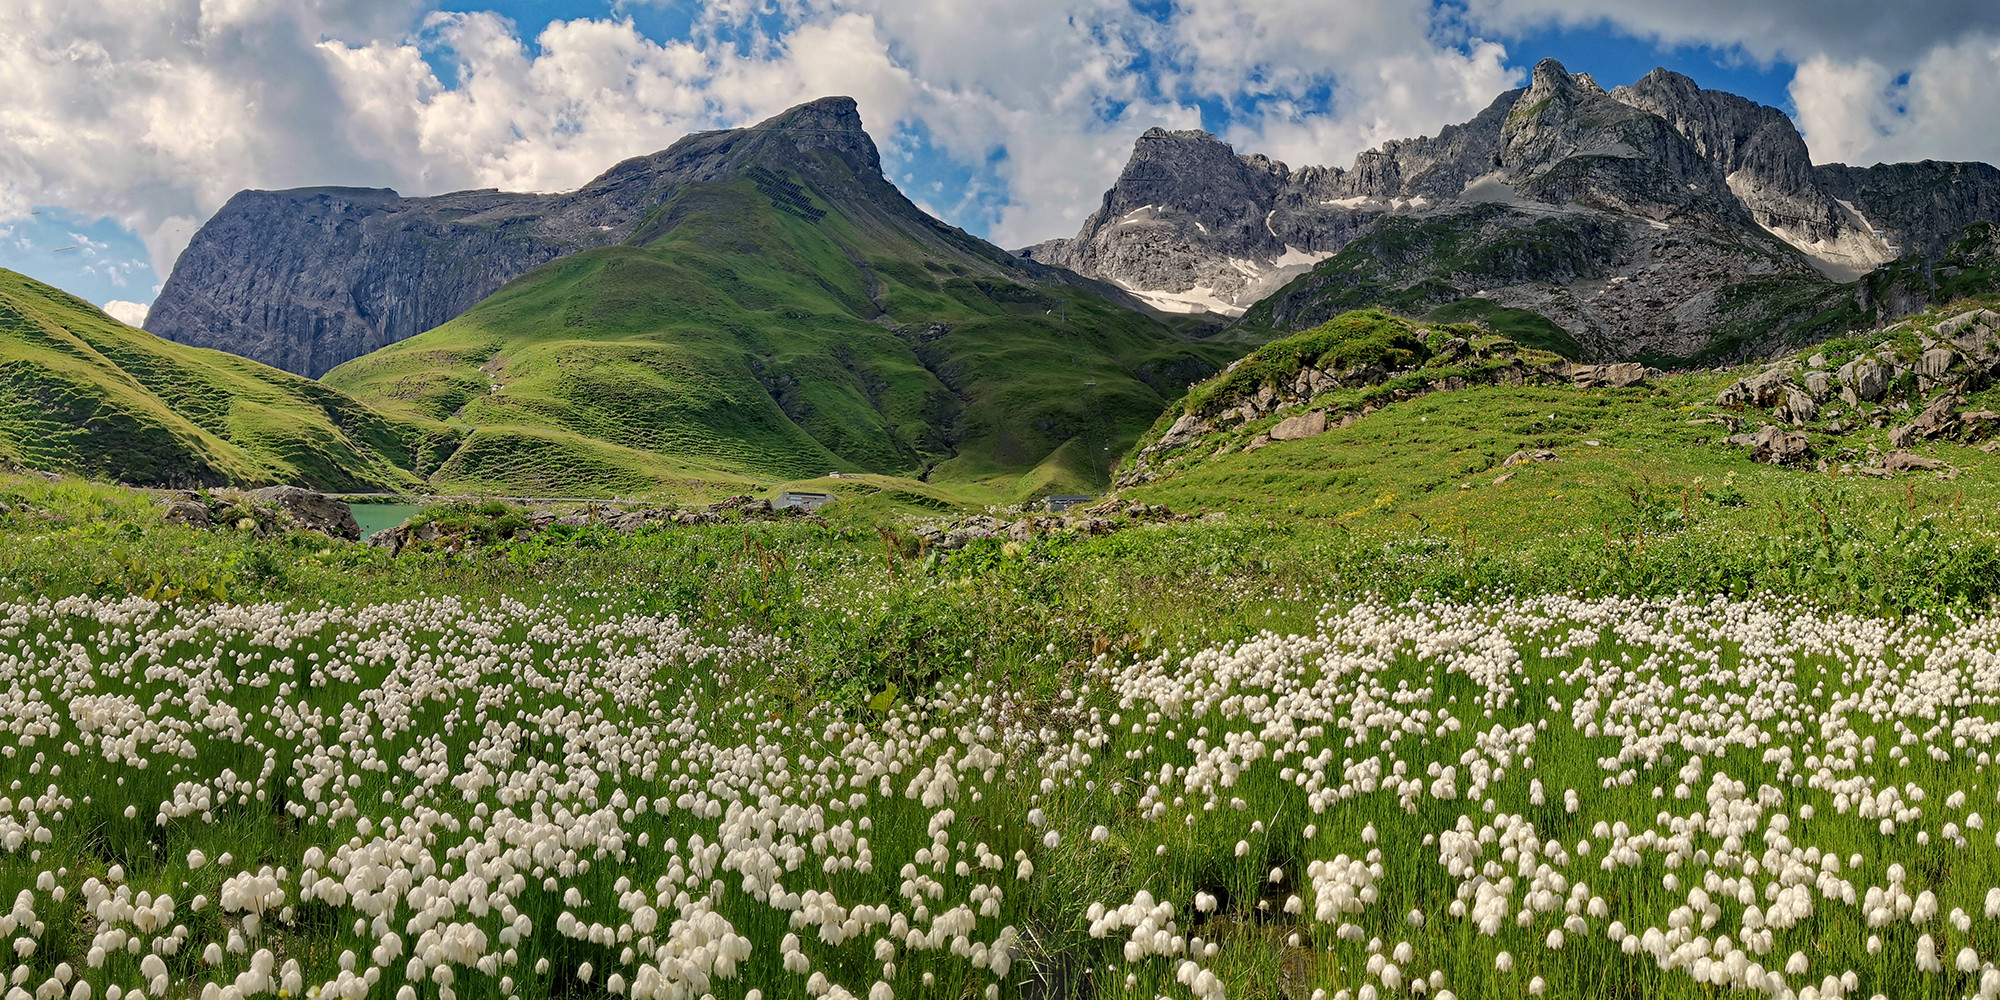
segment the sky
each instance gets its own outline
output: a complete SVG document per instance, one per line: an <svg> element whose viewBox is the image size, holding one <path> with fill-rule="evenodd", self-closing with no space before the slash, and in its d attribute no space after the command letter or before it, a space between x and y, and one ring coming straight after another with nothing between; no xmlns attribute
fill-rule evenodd
<svg viewBox="0 0 2000 1000"><path fill-rule="evenodd" d="M752 124L797 103L836 93L856 97L892 180L928 211L1010 249L1075 232L1119 172L1137 135L1149 127L1199 128L1293 165L1348 165L1359 151L1470 118L1546 56L1616 87L1660 65L1792 114L1817 162L1868 163L1928 158L2000 161L2000 4L1987 0L1308 0L350 0L0 0L0 259L0 265L57 285L137 322L193 233L237 190L325 184L388 186L413 196L476 187L542 191L573 189L621 159L657 151L688 131Z"/></svg>

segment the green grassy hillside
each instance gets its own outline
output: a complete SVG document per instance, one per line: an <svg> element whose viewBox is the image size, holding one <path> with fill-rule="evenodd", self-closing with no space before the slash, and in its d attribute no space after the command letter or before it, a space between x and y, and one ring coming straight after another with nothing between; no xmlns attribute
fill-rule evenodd
<svg viewBox="0 0 2000 1000"><path fill-rule="evenodd" d="M419 481L411 472L451 446L452 433L433 423L383 415L337 390L230 355L173 344L113 320L85 301L13 272L0 270L0 460L32 468L119 480L138 485L296 484L338 490L401 489Z"/></svg>
<svg viewBox="0 0 2000 1000"><path fill-rule="evenodd" d="M1437 359L1419 350L1407 369L1364 389L1342 389L1204 433L1174 451L1147 455L1159 477L1120 492L1128 501L1165 504L1178 511L1221 510L1240 517L1313 520L1378 538L1427 534L1503 547L1572 535L1636 543L1703 524L1756 534L1821 522L1822 512L1859 511L1913 526L1927 517L1983 517L2000 503L2000 455L1978 414L2000 408L2000 390L1976 369L1955 387L1922 388L1916 375L1898 379L1879 402L1857 405L1831 395L1813 418L1793 427L1764 408L1723 405L1717 399L1730 384L1768 371L1767 365L1657 376L1627 388L1578 388L1558 367L1516 386L1469 378L1463 388L1427 392L1418 381L1437 382ZM1370 311L1354 313L1264 347L1227 374L1191 388L1187 406L1172 408L1143 440L1156 443L1184 413L1214 414L1268 385L1289 383L1300 362L1325 356L1331 340L1384 355L1394 344L1424 344L1465 328L1436 328ZM1995 302L1969 299L1917 315L1887 330L1821 345L1775 363L1800 383L1813 368L1830 374L1850 358L1888 354L1873 343L1895 341L1907 365L1946 317ZM1882 468L1895 427L1908 424L1941 394L1967 415L1958 431L1905 445L1910 454L1944 463L1940 469L1892 472ZM1753 462L1749 449L1726 439L1774 423L1809 440L1812 460L1794 468ZM1307 410L1358 413L1357 419L1315 435L1245 448L1279 421Z"/></svg>
<svg viewBox="0 0 2000 1000"><path fill-rule="evenodd" d="M1111 465L1188 382L1217 370L1243 348L1193 341L1153 319L1070 285L1038 283L1026 266L919 213L879 178L863 178L843 159L826 153L810 172L763 170L681 189L629 245L583 252L532 271L447 325L342 366L324 377L327 384L411 420L443 420L469 437L432 479L439 488L538 492L566 483L568 492L666 490L691 481L735 478L766 481L860 472L924 479L988 501L1103 488Z"/></svg>

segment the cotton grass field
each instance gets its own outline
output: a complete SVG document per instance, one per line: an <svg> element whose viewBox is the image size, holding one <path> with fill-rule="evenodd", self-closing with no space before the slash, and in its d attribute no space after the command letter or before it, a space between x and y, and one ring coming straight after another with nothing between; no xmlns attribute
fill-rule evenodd
<svg viewBox="0 0 2000 1000"><path fill-rule="evenodd" d="M1891 617L1823 611L1784 601L1576 596L1327 600L1298 586L1243 597L1278 627L1191 629L1153 641L968 645L925 686L856 700L808 697L782 683L820 648L737 616L638 612L616 600L419 597L370 603L161 604L138 597L25 598L0 607L0 906L10 1000L287 997L1086 997L1648 996L1947 997L2000 996L2000 856L1992 746L2000 731L2000 619L1969 611ZM891 592L849 587L839 597L856 621Z"/></svg>

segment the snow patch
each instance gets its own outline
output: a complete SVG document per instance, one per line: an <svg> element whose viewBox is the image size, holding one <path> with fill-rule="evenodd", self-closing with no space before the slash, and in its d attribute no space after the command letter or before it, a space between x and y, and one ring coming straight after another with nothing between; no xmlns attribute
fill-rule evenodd
<svg viewBox="0 0 2000 1000"><path fill-rule="evenodd" d="M1333 256L1332 251L1308 252L1288 244L1285 253L1269 262L1270 266L1282 269L1308 269L1314 265Z"/></svg>
<svg viewBox="0 0 2000 1000"><path fill-rule="evenodd" d="M1310 252L1288 244L1283 255L1267 260L1230 258L1226 261L1230 269L1243 277L1239 291L1228 292L1210 285L1199 285L1184 291L1170 291L1137 287L1126 281L1114 279L1115 283L1154 308L1164 312L1181 313L1209 312L1231 317L1240 316L1246 309L1318 263L1332 256L1332 252ZM1228 270L1218 277L1227 285Z"/></svg>
<svg viewBox="0 0 2000 1000"><path fill-rule="evenodd" d="M1872 224L1851 203L1835 199L1844 216L1838 230L1832 238L1814 238L1803 230L1781 225L1763 227L1767 231L1808 256L1816 269L1832 280L1845 282L1853 280L1897 256L1884 239L1875 236ZM1725 179L1732 192L1747 202L1746 191L1752 182L1739 170Z"/></svg>
<svg viewBox="0 0 2000 1000"><path fill-rule="evenodd" d="M1181 293L1145 290L1127 287L1129 292L1149 305L1163 312L1189 314L1203 312L1210 312L1232 317L1241 316L1247 309L1223 299L1211 288L1198 286Z"/></svg>
<svg viewBox="0 0 2000 1000"><path fill-rule="evenodd" d="M1149 204L1133 210L1120 218L1117 224L1121 226L1149 220L1157 215L1156 206Z"/></svg>

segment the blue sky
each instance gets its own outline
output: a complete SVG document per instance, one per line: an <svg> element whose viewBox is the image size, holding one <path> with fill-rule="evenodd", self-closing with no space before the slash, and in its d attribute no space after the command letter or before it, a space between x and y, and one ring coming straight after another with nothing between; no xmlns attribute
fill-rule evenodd
<svg viewBox="0 0 2000 1000"><path fill-rule="evenodd" d="M168 221L184 230L218 204L226 186L276 186L306 183L381 183L388 167L341 175L341 164L366 162L367 150L343 150L341 156L314 163L310 149L240 181L167 178L190 189L170 209L138 205L111 186L93 196L37 198L34 190L14 191L16 208L31 206L37 214L0 216L0 264L96 301L150 302L162 280L151 260L177 252L181 243L162 231ZM1021 209L1061 167L1028 172L1020 161L1037 154L1040 143L1002 136L983 140L941 112L931 117L913 113L889 134L871 122L893 179L917 202L966 230L1010 244L1074 232L1096 192L1080 189L1029 217ZM1264 65L1238 88L1190 88L1183 82L1197 75L1182 54L1176 93L1155 64L1168 58L1143 47L1148 38L1143 22L1116 42L1142 45L1119 66L1128 82L1108 89L1096 105L1098 121L1079 125L1082 146L1045 154L1057 158L1084 149L1100 160L1078 185L1102 187L1141 126L1136 108L1172 106L1199 111L1200 126L1235 139L1241 152L1267 152L1243 136L1261 136L1275 105L1292 124L1336 119L1355 110L1342 106L1340 77L1304 66L1305 84L1268 84L1254 75L1280 73L1289 67ZM1607 87L1630 82L1658 65L1683 72L1707 88L1728 90L1794 113L1789 90L1799 66L1778 56L1752 57L1758 43L1666 45L1649 39L1672 34L1656 27L1645 36L1603 20L1562 27L1563 17L1525 18L1529 27L1512 33L1483 26L1478 36L1505 47L1504 67L1521 79L1536 60L1553 55L1573 71L1588 71ZM790 27L769 11L732 27L701 26L697 9L681 2L627 3L614 7L600 0L449 0L442 11L495 12L512 21L530 59L543 55L535 39L551 21L629 18L640 34L657 43L683 40L707 30L709 42L750 52L761 38L781 38ZM383 38L380 22L358 35L321 27L319 35L355 48L377 38L389 45L417 38L427 10L417 8L400 30ZM461 53L448 44L414 45L446 90L458 86ZM1346 164L1356 149L1326 149L1322 156L1293 129L1288 162ZM456 187L442 168L434 172L414 153L404 156L403 173ZM1180 9L1162 2L1135 8L1164 29ZM887 29L887 55L916 63L915 46ZM534 177L581 178L617 158L606 153L600 162ZM1462 36L1434 40L1447 55L1467 56L1473 43ZM1412 121L1404 133L1429 132L1468 113L1426 123ZM54 193L79 187L45 175L41 187ZM347 141L334 131L307 135L310 144ZM976 81L950 83L975 98L983 96ZM284 81L287 86L312 87L304 77Z"/></svg>

